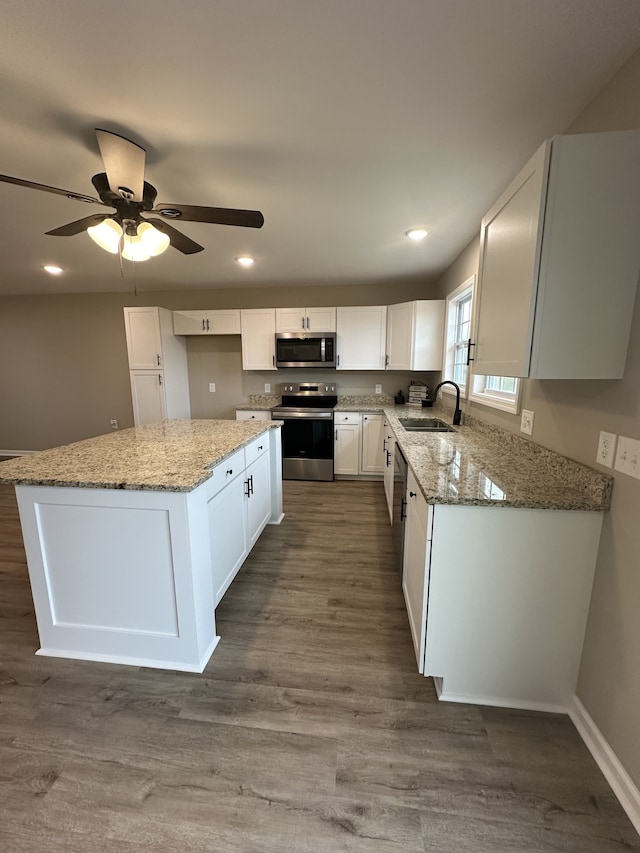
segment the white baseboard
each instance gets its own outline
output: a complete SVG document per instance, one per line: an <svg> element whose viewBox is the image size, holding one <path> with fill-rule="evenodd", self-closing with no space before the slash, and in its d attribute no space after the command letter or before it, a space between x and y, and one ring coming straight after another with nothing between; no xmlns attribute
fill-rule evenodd
<svg viewBox="0 0 640 853"><path fill-rule="evenodd" d="M33 450L4 450L0 449L0 458L5 457L11 457L29 455L38 452Z"/></svg>
<svg viewBox="0 0 640 853"><path fill-rule="evenodd" d="M640 791L631 778L578 698L574 696L569 712L570 717L579 733L636 830L640 835Z"/></svg>

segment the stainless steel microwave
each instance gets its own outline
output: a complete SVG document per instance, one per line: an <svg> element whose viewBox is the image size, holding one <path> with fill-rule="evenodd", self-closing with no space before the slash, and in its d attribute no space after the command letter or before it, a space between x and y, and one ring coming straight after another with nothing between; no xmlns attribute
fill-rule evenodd
<svg viewBox="0 0 640 853"><path fill-rule="evenodd" d="M276 358L276 367L283 368L336 367L336 333L323 333L319 334L294 332L292 333L277 333L275 342Z"/></svg>

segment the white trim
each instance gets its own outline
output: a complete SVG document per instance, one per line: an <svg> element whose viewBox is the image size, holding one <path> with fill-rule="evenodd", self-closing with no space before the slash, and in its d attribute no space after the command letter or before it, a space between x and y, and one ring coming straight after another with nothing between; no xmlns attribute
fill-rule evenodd
<svg viewBox="0 0 640 853"><path fill-rule="evenodd" d="M0 450L0 457L11 457L29 455L39 452L34 450Z"/></svg>
<svg viewBox="0 0 640 853"><path fill-rule="evenodd" d="M472 275L445 296L445 331L443 345L442 376L443 380L453 380L453 365L449 363L450 336L455 324L452 314L456 311L459 299L467 290L471 290L471 297L472 307L470 325L473 329L473 320L475 309L475 292L476 274ZM468 369L466 385L461 386L461 394L464 399L468 397L469 380L472 372ZM440 389L445 393L451 393L447 387Z"/></svg>
<svg viewBox="0 0 640 853"><path fill-rule="evenodd" d="M473 391L474 379L481 375L472 373L470 379L470 390L469 399L474 402L489 407L515 414L519 414L522 386L522 379L517 377L517 390L513 399L502 398L498 396L494 396L489 393L479 393Z"/></svg>
<svg viewBox="0 0 640 853"><path fill-rule="evenodd" d="M569 711L569 715L580 735L636 830L640 835L640 791L631 778L620 761L611 748L578 697L574 696Z"/></svg>
<svg viewBox="0 0 640 853"><path fill-rule="evenodd" d="M107 663L140 667L199 673L203 672L221 637L216 636L210 643L198 663L192 664L180 662L173 660L151 659L142 657L108 654L51 648L40 648L34 653L39 656Z"/></svg>

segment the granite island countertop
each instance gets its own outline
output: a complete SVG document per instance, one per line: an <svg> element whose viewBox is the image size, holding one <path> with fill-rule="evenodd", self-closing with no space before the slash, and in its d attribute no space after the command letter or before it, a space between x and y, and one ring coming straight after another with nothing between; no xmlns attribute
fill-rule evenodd
<svg viewBox="0 0 640 853"><path fill-rule="evenodd" d="M165 421L115 432L16 458L0 463L0 483L68 487L187 492L193 490L211 476L211 468L259 435L281 425L280 421L192 420L165 420Z"/></svg>
<svg viewBox="0 0 640 853"><path fill-rule="evenodd" d="M613 478L511 433L470 417L467 425L452 428L453 432L407 432L400 423L399 418L439 417L451 424L451 413L431 408L424 409L405 406L390 406L383 409L386 418L427 502L433 504L468 505L563 510L601 511L609 509Z"/></svg>

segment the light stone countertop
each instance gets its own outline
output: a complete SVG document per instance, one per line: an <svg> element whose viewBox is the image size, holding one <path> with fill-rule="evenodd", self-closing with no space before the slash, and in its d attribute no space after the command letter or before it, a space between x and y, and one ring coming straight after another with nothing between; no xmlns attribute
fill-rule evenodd
<svg viewBox="0 0 640 853"><path fill-rule="evenodd" d="M211 468L258 435L281 425L281 421L204 420L170 420L115 432L13 459L0 463L0 483L90 488L189 492L211 477Z"/></svg>
<svg viewBox="0 0 640 853"><path fill-rule="evenodd" d="M384 409L386 418L427 502L433 504L468 505L564 510L602 511L609 509L613 478L511 433L485 423L475 418L466 418L466 424L444 433L407 432L399 422L399 418L437 417L451 424L451 411L437 408L416 408L404 406L391 406Z"/></svg>

